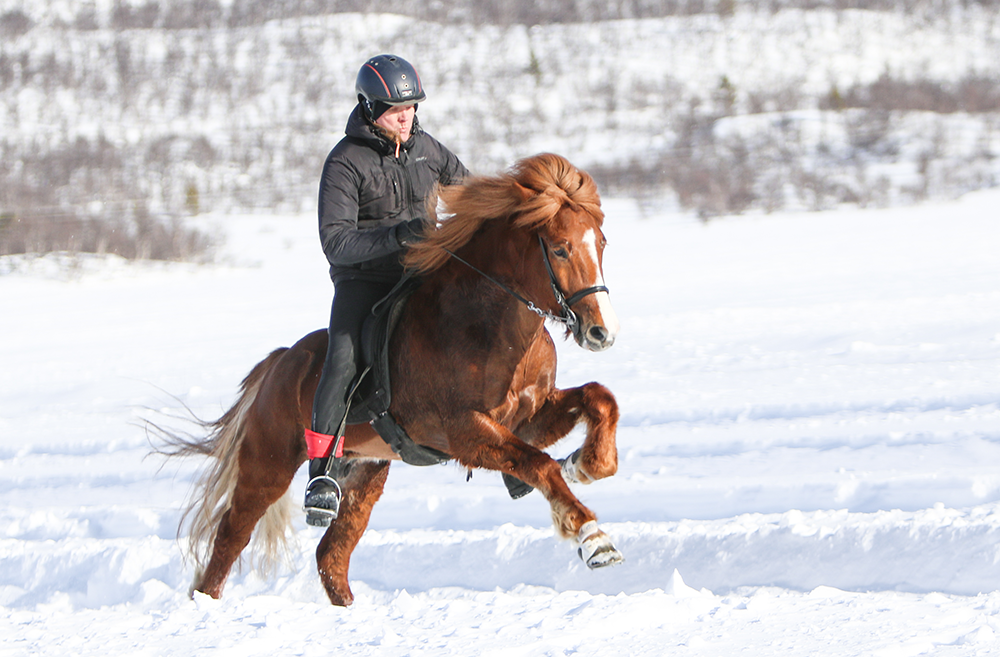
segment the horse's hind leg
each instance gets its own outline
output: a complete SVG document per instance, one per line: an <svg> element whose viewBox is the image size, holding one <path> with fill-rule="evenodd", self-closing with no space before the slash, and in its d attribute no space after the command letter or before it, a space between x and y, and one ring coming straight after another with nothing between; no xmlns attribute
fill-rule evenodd
<svg viewBox="0 0 1000 657"><path fill-rule="evenodd" d="M348 584L348 572L351 555L367 527L372 509L382 494L390 465L390 461L376 460L355 460L348 462L349 470L341 482L344 494L339 516L331 525L318 545L316 555L320 578L329 598L334 605L347 606L353 602L353 595Z"/></svg>
<svg viewBox="0 0 1000 657"><path fill-rule="evenodd" d="M297 458L296 448L300 442L291 438L281 443L287 448L279 451L276 446L270 452L255 446L255 441L249 440L242 445L239 456L239 469L229 508L223 515L219 524L209 562L194 588L215 598L219 598L233 565L249 542L258 523L270 507L279 501L290 486L301 459ZM284 531L284 525L278 529Z"/></svg>
<svg viewBox="0 0 1000 657"><path fill-rule="evenodd" d="M291 483L290 479L282 486L259 488L238 484L235 491L232 505L223 515L214 544L210 561L194 588L217 599L221 597L223 589L233 565L249 542L255 527L268 508L280 499Z"/></svg>
<svg viewBox="0 0 1000 657"><path fill-rule="evenodd" d="M618 462L616 440L616 430L619 417L618 405L612 393L603 385L592 382L580 387L562 390L553 390L542 407L517 433L524 441L543 450L564 437L582 420L587 423L587 433L583 446L562 462L562 471L568 481L588 484L593 481L614 475L617 471Z"/></svg>

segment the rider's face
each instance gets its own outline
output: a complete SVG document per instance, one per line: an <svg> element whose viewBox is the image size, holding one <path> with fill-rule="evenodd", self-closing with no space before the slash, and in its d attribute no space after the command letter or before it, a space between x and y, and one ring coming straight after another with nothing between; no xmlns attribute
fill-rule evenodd
<svg viewBox="0 0 1000 657"><path fill-rule="evenodd" d="M406 142L411 135L412 127L416 109L414 105L404 105L392 106L375 121L376 124L389 131L398 134L401 142Z"/></svg>

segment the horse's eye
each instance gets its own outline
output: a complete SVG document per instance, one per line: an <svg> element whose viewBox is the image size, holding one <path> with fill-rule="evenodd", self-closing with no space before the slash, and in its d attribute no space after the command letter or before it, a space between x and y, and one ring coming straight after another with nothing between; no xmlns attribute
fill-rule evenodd
<svg viewBox="0 0 1000 657"><path fill-rule="evenodd" d="M568 258L568 254L567 250L563 247L555 247L553 250L554 255L560 259L564 259Z"/></svg>

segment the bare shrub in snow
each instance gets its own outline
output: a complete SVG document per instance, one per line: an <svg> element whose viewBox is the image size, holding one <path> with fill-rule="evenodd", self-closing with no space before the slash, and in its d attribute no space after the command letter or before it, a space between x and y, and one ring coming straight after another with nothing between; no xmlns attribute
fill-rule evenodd
<svg viewBox="0 0 1000 657"><path fill-rule="evenodd" d="M1000 112L1000 78L971 73L958 80L949 82L924 78L912 80L902 79L885 72L871 84L855 85L841 94L834 86L820 106L826 109L862 108L885 111L923 111L939 113L965 112L970 113Z"/></svg>
<svg viewBox="0 0 1000 657"><path fill-rule="evenodd" d="M119 207L120 214L107 213L92 217L80 216L70 211L40 209L0 214L0 255L25 254L41 254L53 252L111 254L130 259L176 261L206 261L210 259L217 242L204 232L188 227L177 217L153 217L143 205L137 203L131 207Z"/></svg>
<svg viewBox="0 0 1000 657"><path fill-rule="evenodd" d="M22 35L30 30L34 23L22 10L11 10L0 15L0 34L3 38L12 39Z"/></svg>

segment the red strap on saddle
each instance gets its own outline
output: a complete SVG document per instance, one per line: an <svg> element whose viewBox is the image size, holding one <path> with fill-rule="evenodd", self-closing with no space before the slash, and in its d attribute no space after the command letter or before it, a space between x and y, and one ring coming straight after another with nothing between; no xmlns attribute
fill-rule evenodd
<svg viewBox="0 0 1000 657"><path fill-rule="evenodd" d="M321 434L306 428L305 433L305 438L307 445L307 454L309 459L318 458L324 458L330 456L332 452L335 457L339 458L343 456L344 442L344 436L337 437L332 435Z"/></svg>

